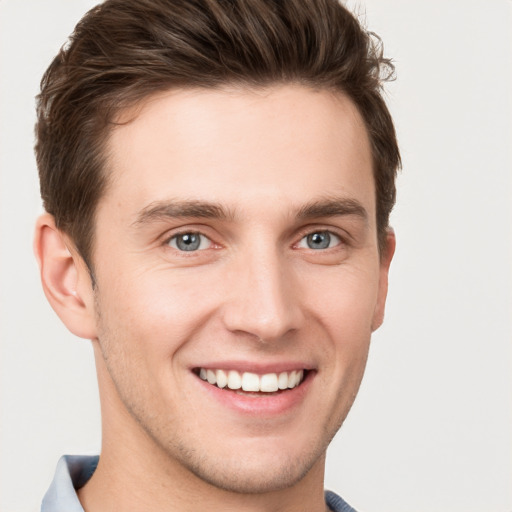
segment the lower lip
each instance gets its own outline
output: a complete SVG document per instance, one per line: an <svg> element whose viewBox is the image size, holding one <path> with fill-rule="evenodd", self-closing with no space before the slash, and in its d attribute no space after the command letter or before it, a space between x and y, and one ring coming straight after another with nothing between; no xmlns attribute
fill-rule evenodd
<svg viewBox="0 0 512 512"><path fill-rule="evenodd" d="M196 380L209 395L222 404L222 405L238 412L250 415L264 416L277 415L285 413L297 407L304 399L308 391L314 377L314 371L308 371L305 378L300 385L294 388L275 393L243 394L228 388L221 389L195 376Z"/></svg>

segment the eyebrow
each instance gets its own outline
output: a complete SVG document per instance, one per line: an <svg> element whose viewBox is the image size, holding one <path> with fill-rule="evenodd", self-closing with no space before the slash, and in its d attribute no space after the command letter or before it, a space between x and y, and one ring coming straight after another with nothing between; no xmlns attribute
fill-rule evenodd
<svg viewBox="0 0 512 512"><path fill-rule="evenodd" d="M137 225L150 223L154 221L163 220L170 218L202 218L207 219L230 220L234 219L234 213L225 209L222 205L216 203L193 200L177 201L157 201L150 204L141 210L137 216L137 218L133 225Z"/></svg>
<svg viewBox="0 0 512 512"><path fill-rule="evenodd" d="M358 200L347 198L331 198L312 202L301 207L298 212L297 217L302 220L315 218L339 216L353 216L360 217L363 221L368 221L368 212Z"/></svg>
<svg viewBox="0 0 512 512"><path fill-rule="evenodd" d="M194 200L166 200L151 203L140 211L133 225L137 226L171 218L195 218L225 220L233 221L237 215L233 210L226 209L223 205L213 202ZM368 217L367 211L358 200L347 198L329 198L311 202L299 207L295 217L300 220L305 220L324 217L345 216L355 216L367 221Z"/></svg>

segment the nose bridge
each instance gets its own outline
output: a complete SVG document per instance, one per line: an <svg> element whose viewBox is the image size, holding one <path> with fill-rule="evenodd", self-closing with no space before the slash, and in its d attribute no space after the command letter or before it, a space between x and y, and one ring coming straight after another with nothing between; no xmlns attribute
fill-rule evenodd
<svg viewBox="0 0 512 512"><path fill-rule="evenodd" d="M239 255L235 271L232 275L224 316L225 325L229 330L248 333L264 341L269 341L277 339L298 328L302 318L300 306L300 298L293 279L291 269L287 264L286 259L275 244L267 243L253 244Z"/></svg>

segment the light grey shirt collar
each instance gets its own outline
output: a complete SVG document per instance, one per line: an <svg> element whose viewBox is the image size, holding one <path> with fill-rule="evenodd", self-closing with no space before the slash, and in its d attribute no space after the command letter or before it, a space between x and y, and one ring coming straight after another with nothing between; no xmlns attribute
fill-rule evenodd
<svg viewBox="0 0 512 512"><path fill-rule="evenodd" d="M76 490L83 486L87 482L94 472L97 466L99 460L99 456L82 456L64 455L59 459L54 477L52 482L42 501L41 512L84 512L76 493Z"/></svg>

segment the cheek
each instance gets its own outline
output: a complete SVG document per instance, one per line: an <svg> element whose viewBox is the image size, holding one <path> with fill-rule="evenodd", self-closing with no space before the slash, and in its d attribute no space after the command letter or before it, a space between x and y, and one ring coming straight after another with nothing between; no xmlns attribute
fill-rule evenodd
<svg viewBox="0 0 512 512"><path fill-rule="evenodd" d="M322 276L322 280L317 279L316 285L308 287L307 295L310 309L315 310L315 314L329 330L333 339L342 337L346 344L359 344L361 336L365 337L371 334L371 328L373 316L377 302L379 275L377 265L367 266L340 267Z"/></svg>
<svg viewBox="0 0 512 512"><path fill-rule="evenodd" d="M193 301L188 297L179 296L178 288L161 277L157 279L149 279L145 276L134 276L128 284L122 280L111 280L108 284L98 279L98 291L97 302L99 313L98 322L99 342L108 372L116 384L116 388L126 406L139 415L149 407L160 407L159 403L166 402L169 407L173 399L160 384L172 382L173 369L179 362L179 350L193 335L199 312L198 308L193 309Z"/></svg>
<svg viewBox="0 0 512 512"><path fill-rule="evenodd" d="M121 274L103 284L99 281L100 310L103 326L108 326L109 331L118 339L122 337L122 342L126 350L140 353L139 357L147 360L167 358L180 348L193 334L198 325L202 324L215 306L216 300L213 284L191 272L182 272L171 269L157 270L137 274L132 271L130 280L125 280Z"/></svg>
<svg viewBox="0 0 512 512"><path fill-rule="evenodd" d="M366 365L372 330L372 322L378 294L378 264L373 271L371 266L338 268L324 283L323 293L319 293L319 287L310 290L310 306L323 330L326 340L321 346L324 356L324 371L319 374L325 389L337 390L333 395L325 394L326 409L339 412L333 415L333 421L347 413L357 393Z"/></svg>

